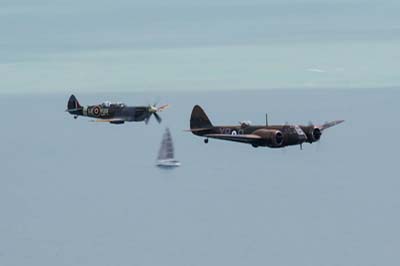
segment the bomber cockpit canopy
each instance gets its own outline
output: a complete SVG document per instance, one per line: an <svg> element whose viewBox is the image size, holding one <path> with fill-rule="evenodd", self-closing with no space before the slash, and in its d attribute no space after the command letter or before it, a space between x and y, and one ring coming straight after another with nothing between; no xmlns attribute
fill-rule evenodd
<svg viewBox="0 0 400 266"><path fill-rule="evenodd" d="M239 123L242 128L248 127L251 126L251 121L240 121Z"/></svg>

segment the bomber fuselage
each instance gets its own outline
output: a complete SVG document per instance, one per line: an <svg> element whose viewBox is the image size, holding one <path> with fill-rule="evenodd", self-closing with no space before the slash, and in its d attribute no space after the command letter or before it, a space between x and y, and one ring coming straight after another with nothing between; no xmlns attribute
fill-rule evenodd
<svg viewBox="0 0 400 266"><path fill-rule="evenodd" d="M265 138L260 140L256 140L251 144L254 146L267 146L273 148L279 148L292 145L298 145L306 142L311 143L319 140L319 131L316 131L314 126L283 125L272 125L266 126L254 125L239 125L237 126L215 126L202 130L192 132L196 135L201 136L216 134L236 136L253 134L261 136L265 136ZM267 137L269 133L270 137Z"/></svg>

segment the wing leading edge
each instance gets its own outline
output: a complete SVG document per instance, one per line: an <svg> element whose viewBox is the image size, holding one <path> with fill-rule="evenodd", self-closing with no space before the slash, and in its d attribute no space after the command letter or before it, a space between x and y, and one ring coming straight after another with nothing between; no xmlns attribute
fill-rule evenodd
<svg viewBox="0 0 400 266"><path fill-rule="evenodd" d="M127 120L121 119L99 119L95 120L90 120L90 122L103 123L121 124L122 124Z"/></svg>
<svg viewBox="0 0 400 266"><path fill-rule="evenodd" d="M329 128L344 122L344 120L337 120L329 122L328 122L320 126L319 127L321 131L322 129L322 131Z"/></svg>

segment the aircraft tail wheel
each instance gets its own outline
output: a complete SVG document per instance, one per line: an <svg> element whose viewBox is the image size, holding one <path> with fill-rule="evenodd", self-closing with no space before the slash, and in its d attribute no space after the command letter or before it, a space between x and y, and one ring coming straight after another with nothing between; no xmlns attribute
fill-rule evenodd
<svg viewBox="0 0 400 266"><path fill-rule="evenodd" d="M75 119L77 119L79 117L75 115L74 118Z"/></svg>
<svg viewBox="0 0 400 266"><path fill-rule="evenodd" d="M207 139L204 139L204 143L207 144L209 141L208 137Z"/></svg>

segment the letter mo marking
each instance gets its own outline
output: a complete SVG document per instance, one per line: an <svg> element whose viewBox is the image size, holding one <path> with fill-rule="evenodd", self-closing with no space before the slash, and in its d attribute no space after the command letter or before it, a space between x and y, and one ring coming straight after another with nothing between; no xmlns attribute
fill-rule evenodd
<svg viewBox="0 0 400 266"><path fill-rule="evenodd" d="M218 129L220 133L220 134L233 135L241 135L245 134L243 129L240 129L238 130L234 128L233 129L231 128L220 128Z"/></svg>

